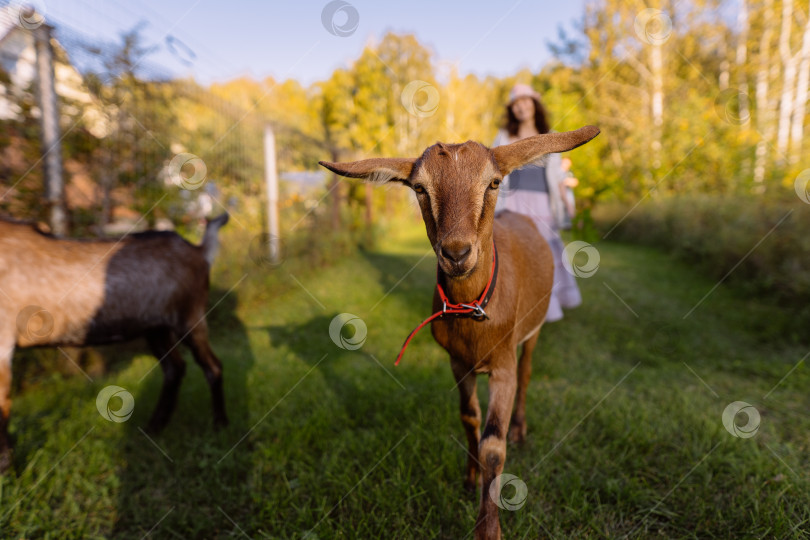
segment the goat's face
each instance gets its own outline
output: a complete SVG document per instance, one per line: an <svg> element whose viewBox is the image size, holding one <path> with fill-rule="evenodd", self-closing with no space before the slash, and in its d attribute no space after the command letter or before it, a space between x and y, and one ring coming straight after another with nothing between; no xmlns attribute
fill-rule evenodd
<svg viewBox="0 0 810 540"><path fill-rule="evenodd" d="M407 185L415 191L430 240L436 253L442 270L452 278L463 278L475 268L482 250L491 240L493 218L499 183L506 174L549 153L567 151L587 142L598 134L599 130L591 125L575 131L538 135L507 145L491 149L472 141L461 144L448 144L438 143L430 147L418 158L378 158L346 163L319 162L323 166L340 175L376 182L398 181Z"/></svg>
<svg viewBox="0 0 810 540"><path fill-rule="evenodd" d="M449 277L464 277L476 267L482 247L491 242L492 223L498 192L498 185L503 177L491 150L478 143L469 141L462 144L448 144L438 143L428 148L415 163L410 177L405 181L414 191L422 213L428 235L442 269Z"/></svg>

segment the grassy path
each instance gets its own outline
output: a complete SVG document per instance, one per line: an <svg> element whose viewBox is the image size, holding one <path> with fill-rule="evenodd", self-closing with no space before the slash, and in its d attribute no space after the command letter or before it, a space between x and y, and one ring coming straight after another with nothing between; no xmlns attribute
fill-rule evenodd
<svg viewBox="0 0 810 540"><path fill-rule="evenodd" d="M0 537L228 538L466 538L471 533L478 502L460 488L465 452L453 381L444 353L424 331L414 341L399 368L392 362L407 332L428 313L436 263L419 226L378 251L355 255L324 271L291 273L285 265L273 270L283 285L268 293L264 273L227 249L214 277L213 346L225 363L226 397L232 425L214 434L207 388L199 370L190 362L174 419L164 433L151 439L140 431L155 404L162 374L140 348L120 353L121 361L105 378L45 381L15 399L12 425L17 441L14 473L0 478ZM599 244L601 263L595 276L580 281L586 303L543 331L535 356L527 409L529 441L508 451L506 470L527 483L527 505L501 517L505 538L569 537L800 538L810 536L810 396L806 349L783 343L773 328L786 314L771 306L737 297L735 291L713 284L654 250L616 244ZM135 396L135 415L126 423L109 423L96 412L95 395L110 383L126 388ZM759 430L753 438L733 438L720 421L725 406L739 400L752 404L762 416ZM329 323L341 312L359 316L367 327L366 341L359 350L341 350L329 337ZM479 395L486 404L486 381L479 377ZM225 293L246 274L232 294Z"/></svg>

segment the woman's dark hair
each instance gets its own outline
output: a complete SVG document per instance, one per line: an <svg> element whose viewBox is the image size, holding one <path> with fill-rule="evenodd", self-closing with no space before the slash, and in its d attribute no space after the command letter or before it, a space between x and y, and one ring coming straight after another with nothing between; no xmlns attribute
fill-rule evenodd
<svg viewBox="0 0 810 540"><path fill-rule="evenodd" d="M541 134L548 133L550 128L549 127L547 114L545 109L538 99L531 97L532 101L534 102L535 110L534 120L536 129ZM506 106L506 115L505 128L510 136L516 136L518 132L519 123L512 110L511 104Z"/></svg>

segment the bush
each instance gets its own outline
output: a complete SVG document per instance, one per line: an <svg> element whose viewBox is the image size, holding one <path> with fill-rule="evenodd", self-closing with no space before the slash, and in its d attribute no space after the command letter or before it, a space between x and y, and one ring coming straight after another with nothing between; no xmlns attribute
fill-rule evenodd
<svg viewBox="0 0 810 540"><path fill-rule="evenodd" d="M719 281L728 274L727 280L742 286L748 292L773 296L777 301L806 306L810 293L810 206L798 200L770 200L748 196L729 196L694 194L647 200L635 207L617 204L601 206L594 211L594 220L603 237L654 246L694 265L702 272Z"/></svg>

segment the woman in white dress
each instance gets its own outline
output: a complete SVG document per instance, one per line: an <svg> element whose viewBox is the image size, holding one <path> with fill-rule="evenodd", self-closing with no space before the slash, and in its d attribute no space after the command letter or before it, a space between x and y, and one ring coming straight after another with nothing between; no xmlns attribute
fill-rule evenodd
<svg viewBox="0 0 810 540"><path fill-rule="evenodd" d="M566 176L562 168L560 154L550 154L511 173L501 182L497 210L506 209L529 216L550 246L554 257L555 267L554 285L546 318L547 323L563 318L562 308L572 308L581 304L581 295L574 276L565 269L562 263L564 246L558 229L564 220L565 206L560 187ZM538 93L526 84L517 84L510 93L510 100L507 106L507 123L496 137L493 147L511 143L530 136L549 132L548 120Z"/></svg>

